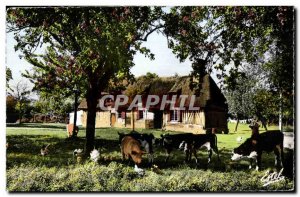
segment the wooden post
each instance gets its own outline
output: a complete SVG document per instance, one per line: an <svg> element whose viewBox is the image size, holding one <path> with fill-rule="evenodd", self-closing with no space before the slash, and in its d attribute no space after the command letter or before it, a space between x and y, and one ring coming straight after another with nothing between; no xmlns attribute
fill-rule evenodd
<svg viewBox="0 0 300 197"><path fill-rule="evenodd" d="M134 116L134 112L135 111L131 110L131 127L133 132L135 129L135 123Z"/></svg>

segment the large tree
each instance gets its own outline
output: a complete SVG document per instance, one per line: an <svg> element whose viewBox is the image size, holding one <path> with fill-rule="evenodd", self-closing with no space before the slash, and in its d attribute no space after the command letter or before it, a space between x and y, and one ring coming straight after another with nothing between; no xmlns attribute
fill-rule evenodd
<svg viewBox="0 0 300 197"><path fill-rule="evenodd" d="M232 6L226 7L222 6L218 7L173 7L165 17L166 24L165 33L168 37L169 42L169 46L181 61L183 61L188 58L193 62L193 70L190 76L200 78L206 73L210 73L214 70L219 71L217 77L229 88L234 89L237 84L237 79L246 75L241 68L246 65L250 65L254 68L262 65L269 70L269 75L266 76L269 88L281 95L281 100L282 106L289 107L289 110L293 110L294 86L294 70L295 62L294 58L295 40L295 16L293 7L277 7L273 6L257 7L252 6L248 7ZM198 84L192 84L190 86L198 88Z"/></svg>
<svg viewBox="0 0 300 197"><path fill-rule="evenodd" d="M101 92L106 89L109 84L114 78L125 77L131 77L130 68L134 65L133 60L134 54L138 51L153 59L153 56L148 49L141 46L142 42L147 40L148 35L161 27L160 21L161 7L58 7L36 8L7 8L7 16L8 32L15 32L15 38L17 42L15 49L20 50L23 54L25 59L35 66L35 72L32 76L29 72L27 74L34 81L37 88L44 88L50 91L56 91L60 89L63 91L71 91L72 88L60 88L63 87L71 87L76 84L79 87L87 101L88 110L87 121L85 150L88 154L94 146L95 128L95 121L97 101L101 96ZM43 44L47 47L46 51L42 54L36 54L36 48Z"/></svg>

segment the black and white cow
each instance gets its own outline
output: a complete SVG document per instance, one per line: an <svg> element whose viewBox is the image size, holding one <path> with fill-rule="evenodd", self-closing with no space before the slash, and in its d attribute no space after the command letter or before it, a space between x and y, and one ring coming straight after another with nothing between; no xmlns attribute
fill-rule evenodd
<svg viewBox="0 0 300 197"><path fill-rule="evenodd" d="M267 131L267 132L259 134L256 139L250 138L249 138L242 144L238 147L233 149L233 154L231 160L235 161L239 160L243 158L249 158L250 160L250 164L249 168L251 169L253 160L257 161L256 162L256 170L262 169L261 168L261 158L262 152L270 152L274 151L276 157L275 158L275 166L278 167L282 167L283 159L284 159L283 146L283 142L284 136L282 132L278 131Z"/></svg>
<svg viewBox="0 0 300 197"><path fill-rule="evenodd" d="M118 132L119 138L119 145L121 145L122 140L125 136L129 136L135 139L136 140L138 140L141 145L141 147L143 147L148 155L148 161L150 164L153 163L154 158L153 154L154 154L153 148L153 144L155 140L154 135L152 134L145 134L136 132L132 132L127 134Z"/></svg>
<svg viewBox="0 0 300 197"><path fill-rule="evenodd" d="M206 163L210 163L212 154L212 150L213 151L217 154L218 160L220 160L219 155L217 144L217 136L214 134L193 134L192 137L192 141L190 142L182 141L182 142L179 147L182 150L184 150L189 153L188 159L190 162L191 158L193 152L197 164L198 164L197 151L201 148L205 146L208 152L208 162ZM187 149L191 149L189 151L185 150Z"/></svg>
<svg viewBox="0 0 300 197"><path fill-rule="evenodd" d="M167 163L170 157L170 153L175 149L179 149L179 146L184 142L186 143L186 147L187 147L185 150L186 156L185 161L188 161L188 157L190 153L189 154L190 149L189 147L192 141L193 134L191 133L186 133L182 134L172 134L174 135L167 134L161 135L160 145L166 150L167 157L166 155L165 163Z"/></svg>

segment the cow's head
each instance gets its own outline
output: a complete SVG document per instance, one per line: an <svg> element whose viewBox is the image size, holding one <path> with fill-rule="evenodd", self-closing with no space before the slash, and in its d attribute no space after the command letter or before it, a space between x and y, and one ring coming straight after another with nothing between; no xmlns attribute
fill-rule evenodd
<svg viewBox="0 0 300 197"><path fill-rule="evenodd" d="M163 144L160 144L164 147L166 147L172 144L173 141L170 135L168 134L163 135L162 133L161 137L162 137L161 143Z"/></svg>
<svg viewBox="0 0 300 197"><path fill-rule="evenodd" d="M155 138L153 134L141 134L141 140L143 141L142 144L145 144L141 146L145 147L146 151L149 153L153 153L153 145L155 142Z"/></svg>
<svg viewBox="0 0 300 197"><path fill-rule="evenodd" d="M242 159L244 157L248 157L251 153L252 151L253 153L254 149L252 142L252 140L253 139L249 138L247 140L238 147L233 149L233 154L231 158L231 160L236 161Z"/></svg>
<svg viewBox="0 0 300 197"><path fill-rule="evenodd" d="M138 151L132 150L131 152L131 156L133 160L137 165L141 163L142 161L142 155L147 153L143 151Z"/></svg>
<svg viewBox="0 0 300 197"><path fill-rule="evenodd" d="M249 126L250 129L251 127L252 132L258 133L258 132L260 125L256 122L252 122Z"/></svg>

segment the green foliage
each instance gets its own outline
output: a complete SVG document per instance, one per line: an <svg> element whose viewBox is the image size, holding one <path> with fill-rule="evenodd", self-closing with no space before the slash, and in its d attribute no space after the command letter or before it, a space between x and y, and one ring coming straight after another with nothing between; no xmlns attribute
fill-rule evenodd
<svg viewBox="0 0 300 197"><path fill-rule="evenodd" d="M235 87L235 81L241 73L241 68L246 64L250 64L253 68L258 64L265 63L269 65L269 69L271 73L270 79L270 83L277 87L290 90L294 82L293 76L294 58L294 34L295 30L294 7L279 7L271 6L265 7L251 6L204 6L200 7L188 6L183 7L175 7L171 8L170 13L164 15L165 25L164 33L168 36L169 46L177 57L182 61L188 58L197 65L190 74L197 77L197 75L203 76L205 72L211 73L213 69L220 70L219 79L226 84L232 87ZM277 62L276 66L273 62Z"/></svg>
<svg viewBox="0 0 300 197"><path fill-rule="evenodd" d="M228 104L228 112L232 115L233 115L237 118L241 119L242 118L252 118L255 114L255 108L254 97L256 94L256 87L255 89L256 82L253 77L249 76L243 78L241 77L238 78L234 89L232 89L228 88L225 94Z"/></svg>
<svg viewBox="0 0 300 197"><path fill-rule="evenodd" d="M131 78L130 68L134 65L133 56L138 52L154 60L154 55L146 48L141 46L143 41L147 41L148 35L162 27L159 20L162 14L161 7L139 7L57 7L35 8L11 7L7 9L7 26L8 32L14 32L17 43L14 50L19 50L27 61L34 66L34 73L27 72L23 75L30 78L35 85L36 90L48 93L60 94L62 99L71 95L75 85L86 99L88 108L87 124L86 135L87 135L86 150L91 150L93 146L94 142L96 107L102 92L108 90L108 86L121 79ZM42 45L48 47L43 54L36 54L35 49Z"/></svg>
<svg viewBox="0 0 300 197"><path fill-rule="evenodd" d="M147 72L145 76L147 78L152 79L160 77L155 73Z"/></svg>
<svg viewBox="0 0 300 197"><path fill-rule="evenodd" d="M10 68L6 67L6 88L9 89L10 89L9 85L9 81L13 79L12 77L12 73Z"/></svg>
<svg viewBox="0 0 300 197"><path fill-rule="evenodd" d="M51 97L45 96L48 94L45 94L41 93L39 100L35 101L33 105L34 105L34 113L38 113L47 114L51 112L52 113L59 115L64 116L68 113L75 109L73 109L73 101L70 99L61 99L61 95L57 95L53 94Z"/></svg>

